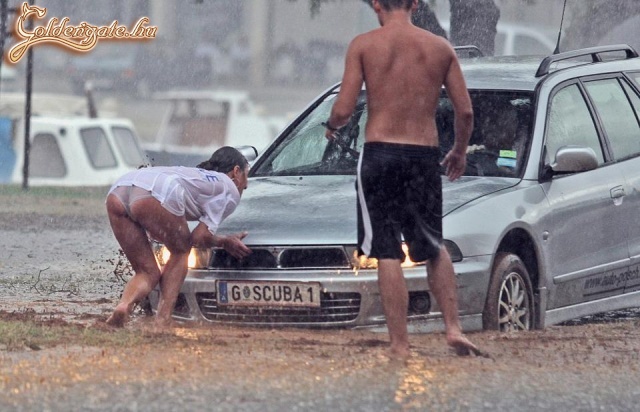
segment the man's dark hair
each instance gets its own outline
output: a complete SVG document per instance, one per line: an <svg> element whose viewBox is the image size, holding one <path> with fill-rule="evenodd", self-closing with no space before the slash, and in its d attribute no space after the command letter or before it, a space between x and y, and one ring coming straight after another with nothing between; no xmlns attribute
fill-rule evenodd
<svg viewBox="0 0 640 412"><path fill-rule="evenodd" d="M393 9L398 9L403 8L407 10L411 9L413 2L413 0L378 0L378 1L383 8L387 11L389 11Z"/></svg>
<svg viewBox="0 0 640 412"><path fill-rule="evenodd" d="M235 166L239 166L244 171L247 165L249 164L247 160L241 152L234 148L229 146L224 146L217 150L212 154L211 158L197 165L198 168L215 171L222 173L227 173L234 169Z"/></svg>

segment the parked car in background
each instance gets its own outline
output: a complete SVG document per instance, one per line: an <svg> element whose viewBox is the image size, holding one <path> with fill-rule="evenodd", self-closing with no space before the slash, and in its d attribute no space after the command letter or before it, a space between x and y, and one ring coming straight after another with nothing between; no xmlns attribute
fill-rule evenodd
<svg viewBox="0 0 640 412"><path fill-rule="evenodd" d="M443 176L443 218L444 244L453 259L457 280L461 322L464 330L496 329L507 331L541 328L587 314L640 306L640 58L634 49L626 45L591 48L542 57L496 57L461 60L474 108L475 125L468 152L468 165L463 177L451 183ZM366 90L362 91L350 122L340 130L336 142L327 141L321 123L327 119L340 86L336 85L320 95L260 156L251 169L248 187L236 212L219 227L220 233L249 232L244 240L254 253L239 261L221 249L194 249L174 314L175 319L217 323L319 327L359 327L385 323L378 289L375 259L356 257L356 209L355 176L358 151L362 150L367 113ZM423 331L444 330L442 316L426 282L424 262L406 260L402 263L409 290L409 320ZM436 112L443 157L454 143L453 107L444 90ZM157 244L157 258L162 265L167 260L167 249ZM157 292L150 299L157 305Z"/></svg>
<svg viewBox="0 0 640 412"><path fill-rule="evenodd" d="M221 90L211 91L173 91L156 94L155 99L167 101L169 105L163 117L155 141L144 143L143 147L153 165L177 165L194 166L210 157L213 152L222 146L252 146L259 150L264 149L285 126L285 119L262 116L246 91Z"/></svg>
<svg viewBox="0 0 640 412"><path fill-rule="evenodd" d="M495 41L495 56L510 55L544 55L552 53L555 48L555 43L553 37L547 32L517 24L497 22L497 31ZM448 34L450 27L448 20L440 24Z"/></svg>

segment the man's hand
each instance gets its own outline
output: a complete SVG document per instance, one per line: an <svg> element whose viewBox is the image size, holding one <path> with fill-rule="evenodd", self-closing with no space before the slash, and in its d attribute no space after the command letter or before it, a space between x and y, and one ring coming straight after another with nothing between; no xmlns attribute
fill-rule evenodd
<svg viewBox="0 0 640 412"><path fill-rule="evenodd" d="M329 141L333 141L335 138L335 131L331 131L333 130L326 129L325 136Z"/></svg>
<svg viewBox="0 0 640 412"><path fill-rule="evenodd" d="M441 164L445 168L445 172L450 181L453 181L459 178L464 172L466 168L466 155L465 151L460 152L458 151L452 150L447 153Z"/></svg>
<svg viewBox="0 0 640 412"><path fill-rule="evenodd" d="M253 252L242 242L243 238L247 236L248 232L245 231L243 232L226 236L220 236L220 245L231 255L237 259L241 259L247 256Z"/></svg>

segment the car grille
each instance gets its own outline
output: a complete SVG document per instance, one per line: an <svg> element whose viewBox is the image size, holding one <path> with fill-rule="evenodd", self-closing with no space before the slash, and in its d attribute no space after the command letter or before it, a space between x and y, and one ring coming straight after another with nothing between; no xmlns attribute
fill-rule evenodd
<svg viewBox="0 0 640 412"><path fill-rule="evenodd" d="M239 260L230 255L223 249L214 249L210 265L211 269L302 269L325 268L338 268L351 269L350 261L344 248L339 246L331 247L322 247L273 247L269 248L251 247L252 253L243 259Z"/></svg>
<svg viewBox="0 0 640 412"><path fill-rule="evenodd" d="M196 298L201 312L208 321L233 322L255 324L309 324L332 323L341 323L353 321L357 318L360 308L361 298L359 293L321 293L321 308L290 308L282 309L247 307L235 307L218 305L216 293L197 293Z"/></svg>

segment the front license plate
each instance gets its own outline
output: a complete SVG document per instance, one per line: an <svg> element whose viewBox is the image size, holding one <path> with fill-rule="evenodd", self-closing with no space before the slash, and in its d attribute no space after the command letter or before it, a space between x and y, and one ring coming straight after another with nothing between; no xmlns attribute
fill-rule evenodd
<svg viewBox="0 0 640 412"><path fill-rule="evenodd" d="M257 282L235 281L217 281L217 287L218 303L222 305L253 306L288 307L320 307L320 283L292 282Z"/></svg>

